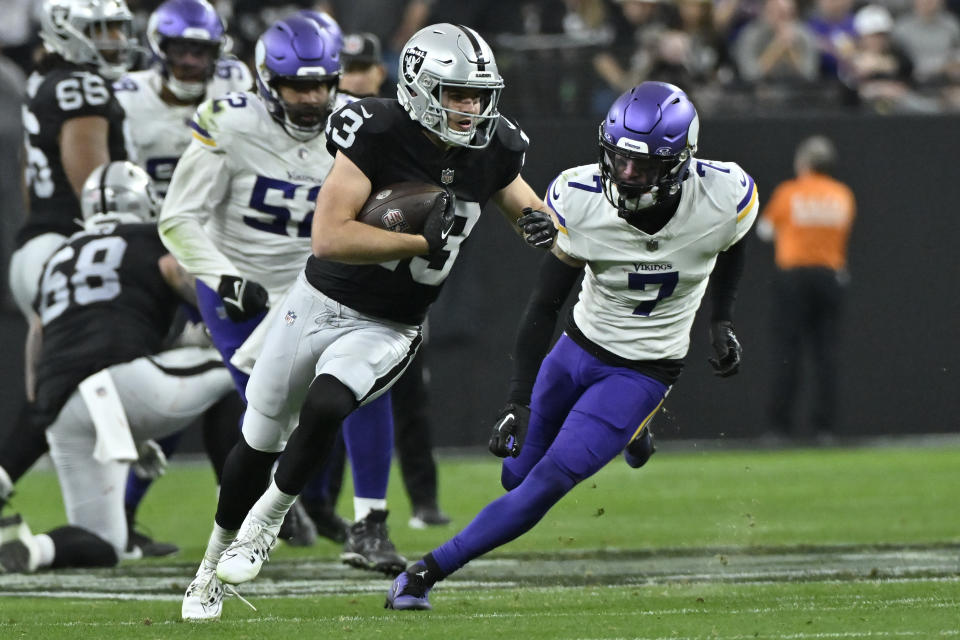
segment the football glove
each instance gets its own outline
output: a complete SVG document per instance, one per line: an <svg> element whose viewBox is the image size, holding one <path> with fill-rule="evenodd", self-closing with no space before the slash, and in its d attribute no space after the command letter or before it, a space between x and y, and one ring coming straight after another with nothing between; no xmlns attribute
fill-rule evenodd
<svg viewBox="0 0 960 640"><path fill-rule="evenodd" d="M515 403L507 403L495 422L488 445L490 452L497 457L504 458L508 455L515 458L519 455L526 433L530 415L529 407Z"/></svg>
<svg viewBox="0 0 960 640"><path fill-rule="evenodd" d="M443 249L455 221L455 197L451 192L447 191L435 199L433 208L427 215L422 234L427 240L429 247L429 254L434 254Z"/></svg>
<svg viewBox="0 0 960 640"><path fill-rule="evenodd" d="M231 275L222 275L216 292L224 302L224 306L227 316L234 322L241 322L251 319L267 309L269 305L269 297L267 292L258 282Z"/></svg>
<svg viewBox="0 0 960 640"><path fill-rule="evenodd" d="M742 348L733 330L732 322L728 320L711 322L710 330L711 342L717 358L709 358L708 361L714 370L714 374L721 377L730 377L738 372L742 356Z"/></svg>
<svg viewBox="0 0 960 640"><path fill-rule="evenodd" d="M557 230L550 215L543 211L526 207L521 210L523 214L517 221L517 225L522 229L525 241L531 246L550 249L557 234Z"/></svg>
<svg viewBox="0 0 960 640"><path fill-rule="evenodd" d="M138 459L131 464L131 468L137 477L146 480L156 480L165 473L168 462L164 453L158 443L153 440L148 440L141 443L138 449Z"/></svg>

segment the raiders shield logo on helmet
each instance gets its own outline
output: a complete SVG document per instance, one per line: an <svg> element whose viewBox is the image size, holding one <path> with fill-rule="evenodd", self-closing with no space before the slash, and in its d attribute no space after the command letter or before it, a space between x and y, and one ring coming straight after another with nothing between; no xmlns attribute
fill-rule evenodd
<svg viewBox="0 0 960 640"><path fill-rule="evenodd" d="M413 83L417 76L426 56L426 52L418 47L413 47L406 50L404 57L403 71L404 79L409 83Z"/></svg>

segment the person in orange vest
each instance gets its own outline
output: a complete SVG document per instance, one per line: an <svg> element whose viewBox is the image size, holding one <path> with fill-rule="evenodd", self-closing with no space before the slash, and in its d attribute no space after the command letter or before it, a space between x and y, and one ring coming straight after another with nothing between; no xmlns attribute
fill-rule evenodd
<svg viewBox="0 0 960 640"><path fill-rule="evenodd" d="M785 181L776 187L758 222L757 233L761 239L774 242L777 272L774 285L773 322L775 373L769 408L770 426L776 435L791 435L794 429L794 411L800 383L801 362L806 351L812 356L811 379L816 388L811 415L811 426L821 440L831 440L835 435L837 412L838 360L842 303L849 279L846 268L848 243L856 209L855 198L851 189L833 176L837 160L836 146L826 136L816 135L802 141L797 147L794 158L795 179Z"/></svg>

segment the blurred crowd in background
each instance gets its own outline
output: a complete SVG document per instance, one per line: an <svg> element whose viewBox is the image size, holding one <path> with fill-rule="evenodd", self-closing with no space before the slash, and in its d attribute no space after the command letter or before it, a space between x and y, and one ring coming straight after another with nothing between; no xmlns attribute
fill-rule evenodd
<svg viewBox="0 0 960 640"><path fill-rule="evenodd" d="M883 114L960 112L960 0L694 0L328 0L322 1L220 0L213 3L228 22L233 54L252 66L253 44L269 23L295 9L308 7L329 12L346 32L370 32L380 38L383 60L390 75L383 94L393 95L398 48L420 27L437 22L465 24L477 29L492 45L509 90L504 93L503 108L523 122L524 117L579 116L599 118L616 95L644 80L660 80L680 85L691 95L702 115L823 110L852 110ZM39 43L37 19L43 0L0 0L0 73L6 86L22 87ZM140 33L159 0L130 0Z"/></svg>

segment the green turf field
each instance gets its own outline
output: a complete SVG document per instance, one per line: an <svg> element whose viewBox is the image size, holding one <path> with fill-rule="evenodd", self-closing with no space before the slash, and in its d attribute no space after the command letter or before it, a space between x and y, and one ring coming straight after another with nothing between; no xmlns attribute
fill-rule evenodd
<svg viewBox="0 0 960 640"><path fill-rule="evenodd" d="M62 572L0 577L0 638L313 638L437 638L718 639L943 638L960 637L960 445L769 451L682 451L665 441L648 467L634 471L619 460L572 492L532 532L462 570L433 591L434 612L394 612L381 609L389 579L340 565L337 546L322 539L308 550L279 546L259 578L239 589L258 609L254 612L234 597L226 600L222 622L200 625L179 622L179 601L199 560L213 515L215 495L211 471L199 466L176 467L151 491L140 516L156 536L184 547L178 558L130 563L113 570ZM410 513L397 477L390 491L392 539L411 560L443 541L500 491L497 460L479 456L441 459L441 502L456 522L453 527L418 531L405 526ZM63 523L55 476L44 471L31 473L20 485L13 507L23 513L35 532ZM350 516L349 498L340 511Z"/></svg>

